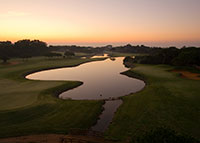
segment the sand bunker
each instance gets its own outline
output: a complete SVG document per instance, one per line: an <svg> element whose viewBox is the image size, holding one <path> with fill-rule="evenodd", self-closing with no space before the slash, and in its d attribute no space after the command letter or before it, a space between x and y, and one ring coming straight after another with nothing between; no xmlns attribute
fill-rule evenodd
<svg viewBox="0 0 200 143"><path fill-rule="evenodd" d="M195 80L200 80L200 74L196 73L192 73L188 71L178 70L173 70L172 72L180 73L182 77Z"/></svg>

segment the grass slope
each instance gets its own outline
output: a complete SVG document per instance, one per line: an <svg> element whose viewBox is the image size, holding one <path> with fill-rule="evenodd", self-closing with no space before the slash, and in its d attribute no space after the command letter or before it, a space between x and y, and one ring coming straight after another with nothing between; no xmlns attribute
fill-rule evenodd
<svg viewBox="0 0 200 143"><path fill-rule="evenodd" d="M144 133L144 131L149 131L157 127L164 126L171 128L178 132L192 136L200 139L200 88L200 81L185 79L178 76L179 75L168 71L173 68L172 67L160 65L138 65L127 74L130 76L134 76L136 72L136 76L140 75L147 81L147 85L143 91L122 98L124 102L117 111L112 123L106 133L107 137L112 137L116 139L124 139L130 136L138 136Z"/></svg>
<svg viewBox="0 0 200 143"><path fill-rule="evenodd" d="M25 62L23 62L20 60L13 60L20 64L13 65L0 65L0 137L17 136L32 134L49 133L67 133L70 128L81 128L85 129L90 127L91 125L95 123L97 118L101 111L101 107L103 103L100 101L82 101L62 100L54 97L61 92L68 89L74 88L81 85L81 82L73 81L60 82L58 81L33 81L22 78L25 74L34 71L38 71L42 69L47 69L51 68L60 67L74 66L92 60L86 59L84 60L76 58L70 59L60 59L48 60L44 58L40 57L41 58L35 58Z"/></svg>
<svg viewBox="0 0 200 143"><path fill-rule="evenodd" d="M121 57L132 56L130 57L135 56L143 56L148 54L146 54L132 53L128 53L114 52L106 51L106 53L113 57Z"/></svg>

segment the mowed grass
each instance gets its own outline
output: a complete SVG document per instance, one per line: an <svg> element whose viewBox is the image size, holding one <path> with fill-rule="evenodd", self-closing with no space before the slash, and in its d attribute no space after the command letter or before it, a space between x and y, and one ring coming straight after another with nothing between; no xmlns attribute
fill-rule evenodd
<svg viewBox="0 0 200 143"><path fill-rule="evenodd" d="M80 59L76 58L70 59L55 59L51 60L41 57L23 62L17 59L10 61L16 64L10 65L0 65L0 137L19 136L33 134L60 133L68 133L70 128L79 128L86 129L92 126L96 121L100 113L103 102L99 101L82 101L62 100L55 97L59 92L79 86L82 83L74 81L33 81L22 78L27 73L51 68L73 66L90 61L90 59ZM178 74L168 71L174 68L174 67L160 65L138 65L132 69L129 75L137 76L139 75L147 81L147 85L143 91L133 94L129 96L123 97L124 102L117 111L115 116L111 125L105 134L108 138L112 138L116 139L125 140L131 136L137 136L157 127L164 126L174 129L178 132L190 135L200 139L200 81L181 78Z"/></svg>
<svg viewBox="0 0 200 143"><path fill-rule="evenodd" d="M60 92L80 86L83 83L76 81L33 81L25 79L24 76L28 73L34 71L38 71L43 69L47 69L59 67L75 66L92 60L88 59L81 59L77 58L69 59L51 59L51 60L41 57L37 58L34 58L24 62L24 61L17 59L11 61L12 64L4 65L0 64L0 137L18 136L31 134L52 133L68 133L69 129L74 128L79 128L86 129L92 126L96 121L101 111L101 107L104 102L98 101L83 101L61 100L56 97Z"/></svg>
<svg viewBox="0 0 200 143"><path fill-rule="evenodd" d="M113 52L107 51L106 53L113 57L121 57L132 56L130 57L135 56L143 56L148 54L146 54L132 53L125 53L117 52Z"/></svg>
<svg viewBox="0 0 200 143"><path fill-rule="evenodd" d="M124 102L117 111L115 115L112 123L106 133L107 138L123 139L123 140L131 136L135 136L136 137L142 134L146 131L149 131L158 127L165 127L170 128L180 133L192 136L200 140L200 81L182 78L175 73L168 71L174 68L173 67L161 65L138 65L129 72L129 74L142 76L146 81L147 85L143 91L122 98Z"/></svg>

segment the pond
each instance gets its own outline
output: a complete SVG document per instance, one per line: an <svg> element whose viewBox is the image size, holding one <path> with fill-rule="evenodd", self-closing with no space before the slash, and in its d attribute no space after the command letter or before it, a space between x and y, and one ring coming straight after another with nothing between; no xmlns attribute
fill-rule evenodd
<svg viewBox="0 0 200 143"><path fill-rule="evenodd" d="M75 67L63 68L44 71L39 72L31 74L25 77L28 79L37 80L54 80L59 81L57 80L63 81L61 80L67 81L65 80L78 81L82 81L83 83L84 84L74 89L64 92L58 96L63 99L84 100L98 100L116 98L140 91L145 85L146 84L142 81L134 78L130 78L124 75L120 74L120 73L125 71L129 69L123 65L123 57L119 57L114 60L107 59L103 61L97 61L83 64L79 66Z"/></svg>
<svg viewBox="0 0 200 143"><path fill-rule="evenodd" d="M91 57L92 59L97 58L105 58L109 57L108 54L104 54L100 55L96 55Z"/></svg>
<svg viewBox="0 0 200 143"><path fill-rule="evenodd" d="M122 100L117 98L126 95L137 92L143 89L145 85L144 81L143 81L120 74L121 73L128 70L123 64L124 57L119 57L114 59L107 59L102 61L98 61L86 63L75 67L62 68L50 70L43 71L31 74L25 77L28 79L35 80L41 80L70 81L82 81L83 85L71 90L64 92L59 95L59 98L65 99L82 100L105 100L105 104L103 106L104 109L97 122L97 124L90 128L95 131L104 132L108 127L111 122L114 115L118 107L122 104Z"/></svg>

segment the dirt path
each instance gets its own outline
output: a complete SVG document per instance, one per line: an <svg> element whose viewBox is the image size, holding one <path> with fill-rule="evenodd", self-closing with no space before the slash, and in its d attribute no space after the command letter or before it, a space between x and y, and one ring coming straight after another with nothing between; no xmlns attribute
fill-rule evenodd
<svg viewBox="0 0 200 143"><path fill-rule="evenodd" d="M45 135L34 135L18 137L14 137L10 138L0 139L0 143L113 143L113 142L105 140L106 139L96 137L82 136L78 136L64 135L52 134L49 134ZM116 141L115 143L117 143Z"/></svg>
<svg viewBox="0 0 200 143"><path fill-rule="evenodd" d="M200 74L196 73L192 73L187 71L179 70L173 70L172 72L180 73L182 76L183 77L190 79L196 80L200 80Z"/></svg>

